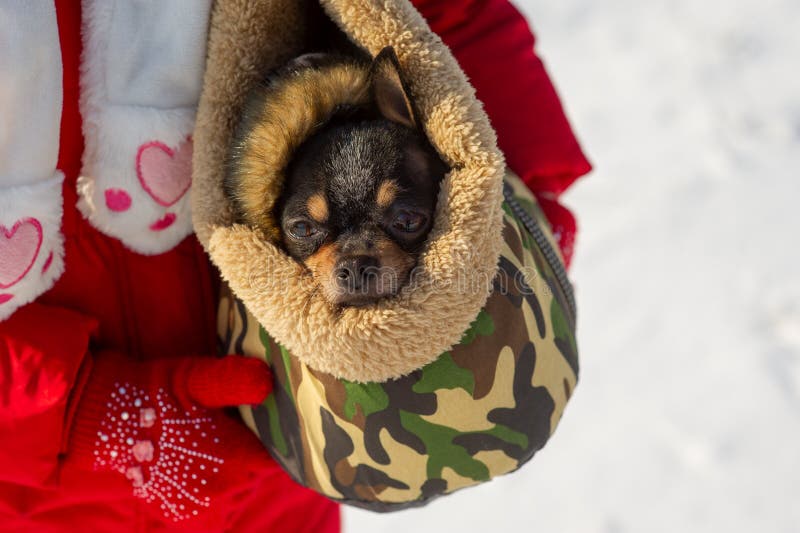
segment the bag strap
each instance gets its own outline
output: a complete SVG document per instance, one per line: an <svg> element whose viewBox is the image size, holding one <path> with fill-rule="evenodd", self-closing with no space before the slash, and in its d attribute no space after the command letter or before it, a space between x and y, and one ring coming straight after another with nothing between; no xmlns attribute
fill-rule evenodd
<svg viewBox="0 0 800 533"><path fill-rule="evenodd" d="M531 235L553 271L564 294L573 317L577 317L576 310L576 306L573 287L567 275L565 266L556 253L543 231L538 220L530 215L515 198L512 187L507 181L503 181L503 191L504 199L514 213L520 220Z"/></svg>

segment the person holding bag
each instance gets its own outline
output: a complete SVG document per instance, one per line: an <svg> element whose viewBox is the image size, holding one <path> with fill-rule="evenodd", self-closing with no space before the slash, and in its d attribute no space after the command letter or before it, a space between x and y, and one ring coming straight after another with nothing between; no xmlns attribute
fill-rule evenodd
<svg viewBox="0 0 800 533"><path fill-rule="evenodd" d="M193 120L201 85L210 3L145 3L57 0L53 2L12 2L0 7L0 213L0 531L130 530L255 531L338 531L339 505L297 485L284 473L246 426L223 407L261 402L269 393L272 381L266 364L234 355L218 360L215 321L217 275L191 231L189 202ZM507 0L461 0L445 4L419 0L415 5L447 43L470 76L486 106L511 167L538 196L568 256L575 220L557 201L558 195L589 167L567 123L553 88L533 49L533 38L524 20Z"/></svg>

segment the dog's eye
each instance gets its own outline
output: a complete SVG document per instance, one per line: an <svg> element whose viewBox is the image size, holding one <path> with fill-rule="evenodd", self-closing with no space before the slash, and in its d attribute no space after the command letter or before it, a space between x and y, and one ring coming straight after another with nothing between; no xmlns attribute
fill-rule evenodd
<svg viewBox="0 0 800 533"><path fill-rule="evenodd" d="M427 220L425 216L418 213L414 213L406 211L402 211L396 216L392 223L393 228L399 231L410 233L418 232L424 225Z"/></svg>
<svg viewBox="0 0 800 533"><path fill-rule="evenodd" d="M289 229L289 233L295 238L301 239L302 238L307 238L316 235L319 231L312 224L306 221L297 221L292 224Z"/></svg>

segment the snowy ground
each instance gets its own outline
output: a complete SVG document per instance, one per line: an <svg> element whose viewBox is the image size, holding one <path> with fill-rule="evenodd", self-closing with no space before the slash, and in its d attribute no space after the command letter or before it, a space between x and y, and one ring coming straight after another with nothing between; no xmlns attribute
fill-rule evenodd
<svg viewBox="0 0 800 533"><path fill-rule="evenodd" d="M582 380L555 436L544 450L518 473L434 502L429 508L386 515L347 510L344 519L348 531L393 532L684 532L798 532L800 527L800 238L800 7L798 0L606 0L519 0L539 36L538 47L564 99L574 125L597 170L564 198L579 216L582 228L572 275L578 290Z"/></svg>

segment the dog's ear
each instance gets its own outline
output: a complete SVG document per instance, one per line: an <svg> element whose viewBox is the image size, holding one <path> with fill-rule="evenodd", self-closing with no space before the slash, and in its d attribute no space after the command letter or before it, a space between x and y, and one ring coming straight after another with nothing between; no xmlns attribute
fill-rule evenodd
<svg viewBox="0 0 800 533"><path fill-rule="evenodd" d="M386 46L374 59L371 69L371 77L374 96L379 111L386 119L410 128L418 128L418 122L414 104L400 68L400 63L392 46Z"/></svg>

